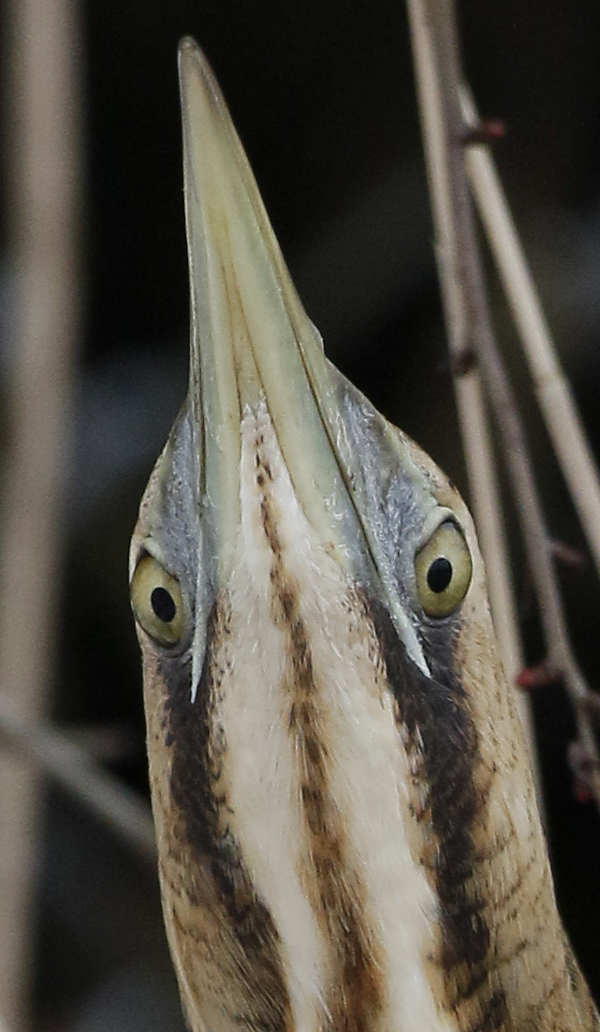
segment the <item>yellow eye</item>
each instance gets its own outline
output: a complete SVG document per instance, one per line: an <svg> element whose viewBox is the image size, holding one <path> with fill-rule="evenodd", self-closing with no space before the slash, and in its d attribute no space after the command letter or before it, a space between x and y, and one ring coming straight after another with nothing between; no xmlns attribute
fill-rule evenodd
<svg viewBox="0 0 600 1032"><path fill-rule="evenodd" d="M472 563L470 553L463 534L453 522L447 521L440 525L427 543L417 554L415 560L415 568L417 587L421 603L426 614L432 617L440 618L450 615L458 606L465 596L471 580L472 572Z"/></svg>
<svg viewBox="0 0 600 1032"><path fill-rule="evenodd" d="M184 605L178 582L151 555L147 555L138 562L131 584L131 601L136 620L146 633L161 645L170 646L178 644L182 639L185 623Z"/></svg>

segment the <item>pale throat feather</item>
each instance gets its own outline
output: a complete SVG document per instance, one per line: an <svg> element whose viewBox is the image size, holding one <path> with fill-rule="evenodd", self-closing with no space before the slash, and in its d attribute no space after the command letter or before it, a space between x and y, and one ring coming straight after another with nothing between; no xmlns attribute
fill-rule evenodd
<svg viewBox="0 0 600 1032"><path fill-rule="evenodd" d="M219 781L228 802L227 823L239 846L256 894L270 912L276 928L296 1032L315 1032L330 1025L337 995L346 993L339 959L353 934L373 987L372 1029L439 1032L456 1028L455 1020L438 1007L432 987L432 964L439 930L436 900L419 859L419 833L410 809L410 771L378 642L359 591L316 536L297 499L265 404L245 413L241 425L240 529L228 591L231 617L227 666L213 718L226 744ZM299 676L293 652L306 654L306 677Z"/></svg>

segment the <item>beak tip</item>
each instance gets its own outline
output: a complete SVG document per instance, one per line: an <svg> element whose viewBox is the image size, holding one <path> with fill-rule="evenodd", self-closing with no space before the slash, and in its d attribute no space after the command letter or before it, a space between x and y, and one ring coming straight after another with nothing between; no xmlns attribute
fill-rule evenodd
<svg viewBox="0 0 600 1032"><path fill-rule="evenodd" d="M190 87L193 78L203 86L205 94L215 100L219 100L220 92L215 77L208 60L200 47L194 38L190 36L185 36L180 41L178 47L178 63L180 91L184 108L186 94Z"/></svg>
<svg viewBox="0 0 600 1032"><path fill-rule="evenodd" d="M182 83L189 73L194 62L197 62L202 56L199 46L191 36L185 36L180 41L178 47L178 65L180 81Z"/></svg>

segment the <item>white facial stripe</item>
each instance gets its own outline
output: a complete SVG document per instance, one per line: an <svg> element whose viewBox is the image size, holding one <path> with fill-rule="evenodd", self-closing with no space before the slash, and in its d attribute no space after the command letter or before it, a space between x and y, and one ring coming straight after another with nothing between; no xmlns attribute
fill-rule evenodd
<svg viewBox="0 0 600 1032"><path fill-rule="evenodd" d="M228 743L223 776L232 813L230 823L259 896L266 902L280 936L284 970L294 1016L294 1032L312 1032L322 1024L324 998L329 978L329 960L319 921L303 891L300 874L310 848L300 800L300 759L289 731L292 696L284 683L287 662L282 631L273 622L271 604L272 588L270 578L272 554L266 542L260 506L260 491L256 482L255 443L259 428L249 415L244 419L241 484L241 529L230 589L232 616L231 637L239 657L227 687L223 686L223 700L220 713ZM272 473L279 480L283 466L280 455L273 455L279 466Z"/></svg>
<svg viewBox="0 0 600 1032"><path fill-rule="evenodd" d="M342 879L350 893L357 891L369 947L381 972L385 1000L377 1026L383 1032L449 1032L456 1024L438 1011L425 970L435 931L435 901L423 871L411 854L409 836L413 829L408 807L409 773L381 663L377 663L378 644L338 563L326 554L300 508L265 409L256 416L247 414L242 424L241 528L229 591L233 618L230 639L236 646L229 679L223 682L219 715L228 742L222 779L231 810L230 823L258 894L269 909L279 934L284 973L293 1011L295 1032L316 1032L324 1026L324 1004L330 994L336 956L323 919L310 902L303 873L310 864L311 842L301 798L302 763L289 722L294 690L289 677L290 628L276 626L273 617L272 549L265 534L261 496L268 487L277 516L276 533L287 575L297 587L298 612L310 650L320 737L326 749L328 791L340 818L344 844ZM260 453L273 475L268 485L257 484L256 445L261 438Z"/></svg>

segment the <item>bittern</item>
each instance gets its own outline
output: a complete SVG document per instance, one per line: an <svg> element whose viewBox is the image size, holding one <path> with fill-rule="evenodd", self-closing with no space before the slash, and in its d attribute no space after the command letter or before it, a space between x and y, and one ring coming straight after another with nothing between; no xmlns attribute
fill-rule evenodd
<svg viewBox="0 0 600 1032"><path fill-rule="evenodd" d="M145 491L131 547L131 596L142 651L151 787L165 924L185 1012L192 1032L472 1032L600 1029L600 1022L557 915L547 855L515 702L500 665L489 612L484 571L471 517L455 489L427 455L385 419L330 363L293 287L251 171L218 87L198 47L187 39L180 48L186 218L191 291L191 358L188 396Z"/></svg>

